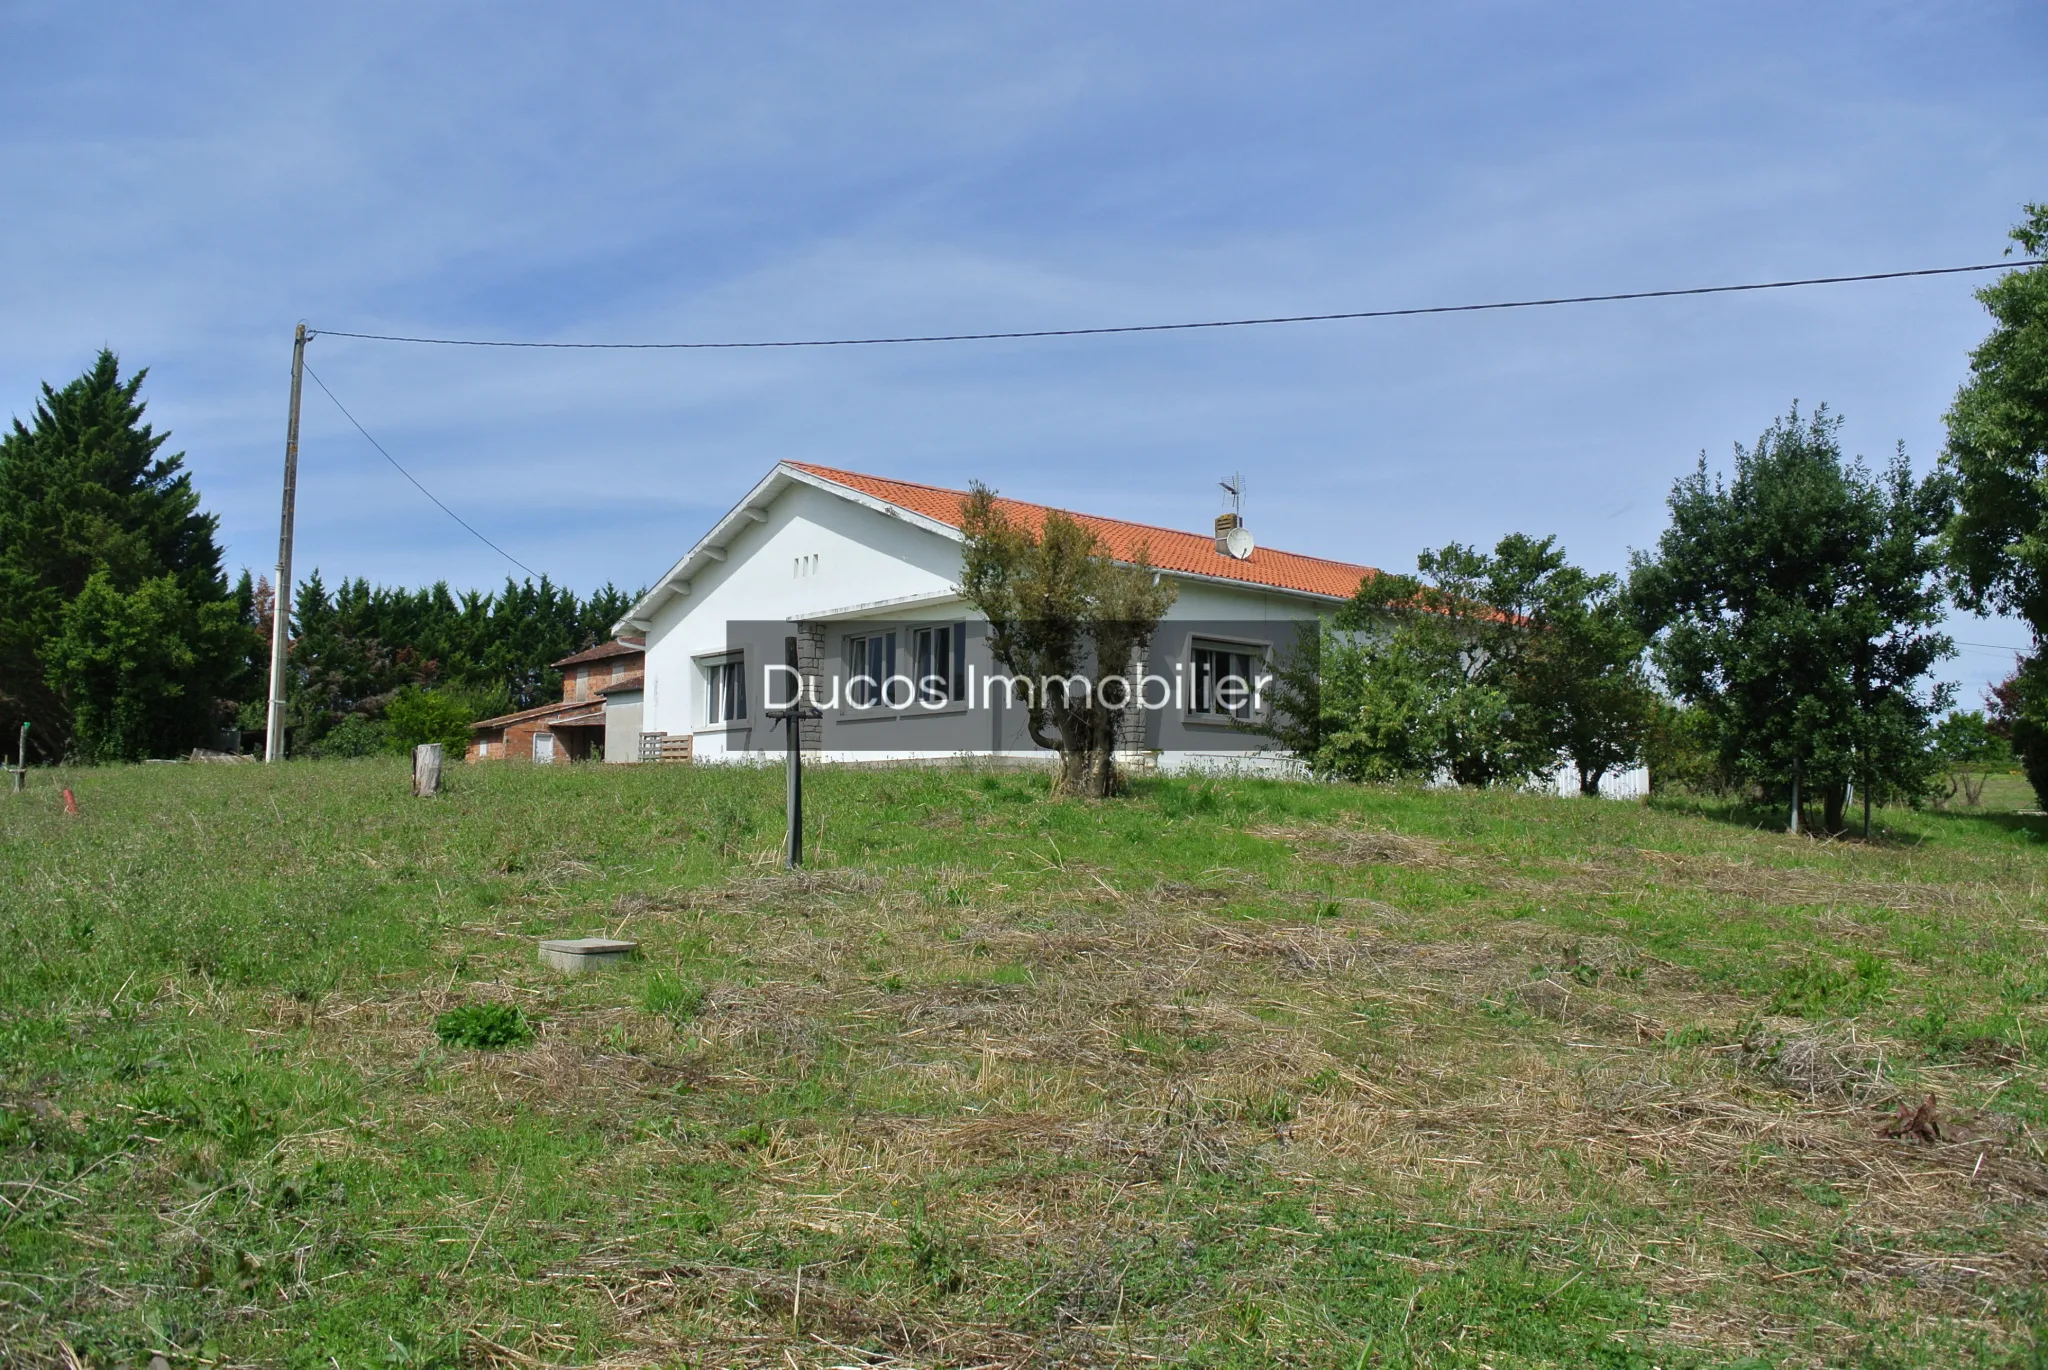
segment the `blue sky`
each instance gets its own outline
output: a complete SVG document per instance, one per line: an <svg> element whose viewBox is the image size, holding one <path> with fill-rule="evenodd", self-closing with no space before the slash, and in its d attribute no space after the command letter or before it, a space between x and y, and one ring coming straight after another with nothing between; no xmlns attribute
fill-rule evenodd
<svg viewBox="0 0 2048 1370"><path fill-rule="evenodd" d="M0 406L25 416L39 382L75 376L103 343L150 370L151 415L186 452L236 567L272 564L291 327L576 340L718 340L1065 326L1391 307L1993 261L2022 201L2048 199L2048 11L2038 3L1589 5L624 5L117 6L12 2L0 10L11 75L0 91L8 207L0 226ZM577 587L647 582L780 457L954 485L979 477L1015 496L1193 529L1214 517L1219 476L1246 473L1248 523L1265 544L1405 569L1423 545L1553 532L1582 563L1614 570L1662 529L1664 493L1704 450L1718 464L1796 399L1845 414L1848 446L1879 461L1899 442L1924 466L1985 320L1967 280L1939 279L1737 297L1163 336L769 353L504 353L315 339L309 361L364 424L429 487L523 561ZM304 430L298 565L392 582L494 585L510 568L408 487L309 385ZM1966 649L1951 667L1968 694L2007 665L1999 653ZM1961 639L2020 644L2017 625L1962 619Z"/></svg>

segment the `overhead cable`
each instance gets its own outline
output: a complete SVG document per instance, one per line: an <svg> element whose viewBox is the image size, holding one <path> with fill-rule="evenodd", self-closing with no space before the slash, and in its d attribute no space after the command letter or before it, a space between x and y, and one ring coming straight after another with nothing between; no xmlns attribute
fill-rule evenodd
<svg viewBox="0 0 2048 1370"><path fill-rule="evenodd" d="M1981 272L2044 264L2036 258L1982 264L1750 283L1477 303L1184 322L947 334L752 341L649 342L582 342L429 337L321 329L310 330L313 335L410 344L491 348L585 350L718 350L868 346L1012 340L1184 331L1511 310L1568 305L1710 295Z"/></svg>
<svg viewBox="0 0 2048 1370"><path fill-rule="evenodd" d="M305 366L305 371L323 391L341 413L385 460L417 489L452 519L479 540L531 577L541 576L495 543L466 521L429 490L397 461L359 422L310 366Z"/></svg>

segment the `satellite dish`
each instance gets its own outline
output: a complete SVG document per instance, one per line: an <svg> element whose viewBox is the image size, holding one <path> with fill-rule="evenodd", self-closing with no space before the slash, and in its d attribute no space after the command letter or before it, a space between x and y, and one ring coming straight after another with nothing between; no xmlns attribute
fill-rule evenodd
<svg viewBox="0 0 2048 1370"><path fill-rule="evenodd" d="M1228 531L1225 541L1227 553L1234 559L1245 560L1249 558L1255 549L1255 542L1249 531L1240 525Z"/></svg>

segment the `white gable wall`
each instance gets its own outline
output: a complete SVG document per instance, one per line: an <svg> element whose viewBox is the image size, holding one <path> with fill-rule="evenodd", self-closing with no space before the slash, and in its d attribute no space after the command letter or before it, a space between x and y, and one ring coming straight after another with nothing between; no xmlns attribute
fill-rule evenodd
<svg viewBox="0 0 2048 1370"><path fill-rule="evenodd" d="M959 543L927 528L800 482L785 487L766 505L767 521L744 526L726 545L727 558L698 570L688 595L671 596L654 611L647 632L647 685L643 728L677 735L694 733L697 755L711 760L727 752L771 745L759 703L750 697L748 727L707 729L708 702L698 661L726 649L728 622L789 621L864 603L943 592L956 586L960 568ZM760 679L758 667L750 665L750 690ZM804 571L804 558L815 558L815 570Z"/></svg>

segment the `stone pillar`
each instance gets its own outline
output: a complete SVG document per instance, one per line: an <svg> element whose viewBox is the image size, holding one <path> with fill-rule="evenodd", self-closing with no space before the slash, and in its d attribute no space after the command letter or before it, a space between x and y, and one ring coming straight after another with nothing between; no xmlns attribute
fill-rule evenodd
<svg viewBox="0 0 2048 1370"><path fill-rule="evenodd" d="M797 627L798 665L807 704L829 698L827 684L822 677L825 625L814 623L799 623ZM800 750L814 757L822 749L823 721L822 717L806 717L800 720Z"/></svg>

